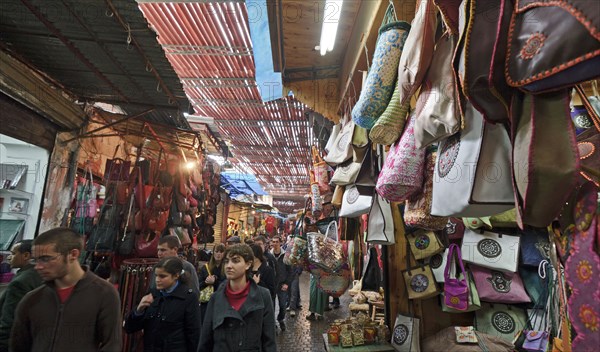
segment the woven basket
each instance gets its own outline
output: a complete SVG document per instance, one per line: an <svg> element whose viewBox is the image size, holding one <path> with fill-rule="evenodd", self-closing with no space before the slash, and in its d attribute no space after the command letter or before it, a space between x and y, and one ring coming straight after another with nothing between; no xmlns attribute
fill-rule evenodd
<svg viewBox="0 0 600 352"><path fill-rule="evenodd" d="M370 131L369 136L374 144L391 145L400 137L406 121L408 111L410 107L410 101L400 106L400 96L398 87L396 87L388 105L383 114L379 117Z"/></svg>

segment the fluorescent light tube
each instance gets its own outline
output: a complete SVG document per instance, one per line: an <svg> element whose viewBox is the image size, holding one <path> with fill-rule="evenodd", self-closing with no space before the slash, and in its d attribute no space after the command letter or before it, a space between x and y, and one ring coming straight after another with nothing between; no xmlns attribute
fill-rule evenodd
<svg viewBox="0 0 600 352"><path fill-rule="evenodd" d="M327 0L325 4L324 11L323 21L320 44L320 53L322 56L329 52L333 50L335 42L339 21L341 15L343 0Z"/></svg>

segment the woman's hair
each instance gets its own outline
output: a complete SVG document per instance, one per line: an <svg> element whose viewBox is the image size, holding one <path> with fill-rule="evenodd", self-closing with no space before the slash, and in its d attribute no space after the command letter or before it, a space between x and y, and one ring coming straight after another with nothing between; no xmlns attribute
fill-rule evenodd
<svg viewBox="0 0 600 352"><path fill-rule="evenodd" d="M263 249L260 245L256 244L254 244L250 245L254 255L254 258L258 259L261 263L265 261L264 256Z"/></svg>
<svg viewBox="0 0 600 352"><path fill-rule="evenodd" d="M214 258L214 253L217 252L224 253L226 249L225 245L221 243L218 243L213 249L213 254L210 258L208 265L212 274L216 274L214 272L217 268L217 264Z"/></svg>
<svg viewBox="0 0 600 352"><path fill-rule="evenodd" d="M183 267L183 262L180 258L176 257L164 257L155 265L154 269L160 268L172 275L179 275L179 281L185 284L189 283L190 273L184 272Z"/></svg>
<svg viewBox="0 0 600 352"><path fill-rule="evenodd" d="M227 247L226 252L225 250L224 259L236 255L238 255L244 259L244 261L251 264L249 268L246 272L248 278L252 277L251 276L252 264L254 260L254 255L252 249L246 244L235 244Z"/></svg>

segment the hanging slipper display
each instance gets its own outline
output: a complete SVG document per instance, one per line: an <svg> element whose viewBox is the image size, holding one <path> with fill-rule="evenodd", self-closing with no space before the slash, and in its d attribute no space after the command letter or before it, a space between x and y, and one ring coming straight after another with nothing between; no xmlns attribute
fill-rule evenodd
<svg viewBox="0 0 600 352"><path fill-rule="evenodd" d="M409 101L402 105L400 103L400 96L398 88L396 87L393 92L391 99L384 113L378 118L369 134L370 139L374 144L389 145L393 144L401 136L407 117L408 111L410 107Z"/></svg>
<svg viewBox="0 0 600 352"><path fill-rule="evenodd" d="M360 126L367 129L371 129L377 120L387 108L394 89L397 75L398 65L402 51L410 26L407 22L401 21L397 21L393 5L389 4L385 17L380 28L372 65L369 71L364 88L361 92L359 100L352 111L352 118L355 123Z"/></svg>

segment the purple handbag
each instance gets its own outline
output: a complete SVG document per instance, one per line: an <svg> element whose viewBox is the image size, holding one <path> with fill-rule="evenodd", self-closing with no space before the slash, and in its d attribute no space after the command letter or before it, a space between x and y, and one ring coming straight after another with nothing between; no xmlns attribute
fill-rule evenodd
<svg viewBox="0 0 600 352"><path fill-rule="evenodd" d="M513 273L484 268L474 265L469 266L474 278L476 287L478 291L480 300L482 301L498 303L528 303L532 301L525 290L523 282L518 273Z"/></svg>
<svg viewBox="0 0 600 352"><path fill-rule="evenodd" d="M459 246L455 244L451 244L449 248L447 262L444 273L445 282L444 285L444 303L449 307L457 310L466 311L468 307L468 289L467 276L464 267ZM454 278L450 278L450 270L453 265L455 265L455 259L458 263L462 273L462 279Z"/></svg>
<svg viewBox="0 0 600 352"><path fill-rule="evenodd" d="M525 330L522 332L526 334L522 347L524 350L532 352L543 352L547 350L547 346L549 341L549 334L547 331Z"/></svg>

